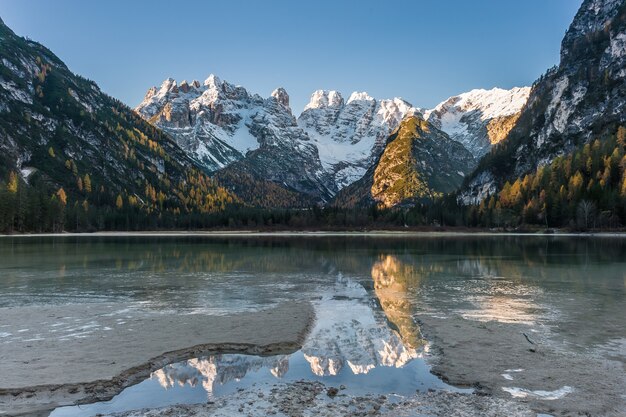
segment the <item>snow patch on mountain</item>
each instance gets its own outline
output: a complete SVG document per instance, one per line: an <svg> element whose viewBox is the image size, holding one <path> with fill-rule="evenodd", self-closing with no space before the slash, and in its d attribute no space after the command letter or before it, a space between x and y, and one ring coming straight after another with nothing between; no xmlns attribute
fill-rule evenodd
<svg viewBox="0 0 626 417"><path fill-rule="evenodd" d="M332 174L339 190L362 177L374 161L382 152L389 134L395 129L406 116L419 113L419 110L401 98L377 100L364 92L353 92L346 103L339 91L319 90L312 94L311 99L298 119L298 125L306 132L318 149L320 159L324 169Z"/></svg>
<svg viewBox="0 0 626 417"><path fill-rule="evenodd" d="M14 82L10 81L5 81L0 78L0 87L9 92L13 99L20 101L26 104L32 104L33 102L31 95L26 91L22 89L18 88L18 87Z"/></svg>

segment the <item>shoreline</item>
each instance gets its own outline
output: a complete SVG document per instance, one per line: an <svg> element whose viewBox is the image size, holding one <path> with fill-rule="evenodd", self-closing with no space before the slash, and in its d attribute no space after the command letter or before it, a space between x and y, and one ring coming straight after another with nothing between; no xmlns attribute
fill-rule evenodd
<svg viewBox="0 0 626 417"><path fill-rule="evenodd" d="M417 392L409 396L381 395L372 394L358 395L345 394L342 388L315 381L298 381L287 383L280 382L270 387L252 387L227 396L215 399L207 403L187 405L175 405L158 408L147 408L126 412L106 414L106 417L160 417L183 416L206 417L231 417L235 416L264 417L271 415L278 417L310 416L331 417L359 417L368 416L391 417L439 416L454 417L537 417L527 405L518 402L482 395L440 391Z"/></svg>
<svg viewBox="0 0 626 417"><path fill-rule="evenodd" d="M351 231L308 231L304 230L276 231L241 230L223 231L219 230L211 231L114 231L92 232L47 233L27 234L0 234L0 238L26 238L49 237L195 237L285 237L495 237L499 236L506 237L579 237L626 238L626 231L606 232L512 232L478 231L474 232L466 231L452 231L448 230L436 231L404 230L389 230L381 229L375 230L361 231L357 230Z"/></svg>

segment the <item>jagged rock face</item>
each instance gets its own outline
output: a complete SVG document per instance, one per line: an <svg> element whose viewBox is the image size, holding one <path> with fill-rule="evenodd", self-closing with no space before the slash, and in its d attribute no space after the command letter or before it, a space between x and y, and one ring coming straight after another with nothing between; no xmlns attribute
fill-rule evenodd
<svg viewBox="0 0 626 417"><path fill-rule="evenodd" d="M530 93L529 87L506 90L496 88L489 90L478 89L452 97L441 103L431 110L424 112L425 118L435 126L446 133L453 139L463 144L476 158L480 158L490 151L491 147L504 139L512 128L519 117L521 110L527 101Z"/></svg>
<svg viewBox="0 0 626 417"><path fill-rule="evenodd" d="M560 65L550 70L534 84L527 103L514 127L503 144L485 159L463 188L459 198L466 203L478 203L490 193L497 191L505 181L514 179L550 162L557 156L571 152L574 148L606 134L613 133L617 125L626 123L626 3L622 0L585 0L579 10L562 43Z"/></svg>
<svg viewBox="0 0 626 417"><path fill-rule="evenodd" d="M243 87L235 86L211 74L201 87L196 81L189 85L183 81L184 90L172 79L166 80L158 90L155 86L149 90L144 100L136 109L140 115L172 135L183 148L212 171L224 169L237 171L253 176L256 181L269 181L323 203L332 197L337 190L331 178L322 168L316 148L307 135L298 125L289 107L289 96L283 88L276 89L268 99L248 93ZM224 184L233 189L245 186L236 182ZM233 180L238 176L227 173L223 177Z"/></svg>
<svg viewBox="0 0 626 417"><path fill-rule="evenodd" d="M599 32L605 29L606 23L614 18L619 12L619 8L623 6L623 0L585 0L579 10L562 41L561 56L561 61L575 60L576 58L572 53L572 45L580 41L585 36Z"/></svg>
<svg viewBox="0 0 626 417"><path fill-rule="evenodd" d="M314 92L309 103L298 119L299 126L304 129L317 147L324 169L331 174L338 189L345 187L363 176L367 170L382 152L387 138L406 116L419 113L417 109L407 102L399 98L387 100L377 100L362 92L354 92L346 103L340 93L336 91L319 90Z"/></svg>
<svg viewBox="0 0 626 417"><path fill-rule="evenodd" d="M435 197L456 190L466 176L475 167L475 159L461 144L450 139L448 135L417 115L404 120L390 137L384 151L377 161L360 180L340 191L334 201L335 205L343 207L363 206L375 203L384 207L391 207L406 204L411 204L421 199Z"/></svg>
<svg viewBox="0 0 626 417"><path fill-rule="evenodd" d="M141 116L171 134L184 149L207 166L208 170L216 170L242 158L248 151L256 149L260 146L259 140L250 133L248 125L252 125L257 114L265 111L266 101L257 95L251 95L243 88L222 81L214 75L210 75L201 86L196 80L189 84L185 81L181 82L181 87L171 78L164 81L160 88L153 87L149 89L144 99L135 109ZM291 124L290 114L281 114L283 123Z"/></svg>
<svg viewBox="0 0 626 417"><path fill-rule="evenodd" d="M290 108L289 103L289 96L285 89L281 87L272 92L271 95L273 97L282 105L287 108Z"/></svg>
<svg viewBox="0 0 626 417"><path fill-rule="evenodd" d="M250 133L259 140L259 148L248 152L245 158L226 168L222 171L237 170L246 172L261 180L283 185L288 189L303 194L303 200L311 199L318 203L325 203L330 200L337 190L331 176L322 169L317 149L303 130L297 126L296 121L289 109L282 104L274 97L270 97L265 103L265 111L257 113L248 127Z"/></svg>

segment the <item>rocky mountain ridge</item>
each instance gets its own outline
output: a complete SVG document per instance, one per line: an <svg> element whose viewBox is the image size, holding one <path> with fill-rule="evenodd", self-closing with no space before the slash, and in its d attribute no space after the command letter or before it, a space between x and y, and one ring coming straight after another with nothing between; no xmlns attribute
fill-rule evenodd
<svg viewBox="0 0 626 417"><path fill-rule="evenodd" d="M178 144L210 171L227 170L220 176L230 188L236 190L247 186L237 179L248 175L254 181L269 181L288 191L301 193L319 202L328 201L336 191L333 181L322 168L317 149L308 136L299 126L289 107L289 96L283 88L277 89L266 99L220 79L216 75L211 75L201 84L195 80L190 84L184 81L179 84L173 79L166 79L160 88L153 87L148 92L144 100L136 109L141 116L170 134Z"/></svg>
<svg viewBox="0 0 626 417"><path fill-rule="evenodd" d="M449 98L432 109L424 112L425 118L435 126L449 135L452 139L461 143L472 153L475 158L480 158L490 151L492 146L504 140L517 121L530 93L530 87L516 88L509 90L494 88L490 90L478 89Z"/></svg>
<svg viewBox="0 0 626 417"><path fill-rule="evenodd" d="M377 100L364 92L353 92L346 101L340 92L332 90L316 90L298 118L294 116L289 105L289 94L282 88L278 88L266 99L211 75L204 83L183 81L179 85L174 79L166 79L159 88L152 87L136 110L142 117L158 126L175 138L177 143L231 189L255 204L266 205L280 200L284 205L322 203L328 203L338 191L360 179L375 163L384 150L389 136L406 117L422 116L422 111L401 98ZM525 101L528 89L476 91L451 98L425 113L435 127L448 131L477 157L481 156L510 129ZM267 201L256 198L254 192L263 188L271 197Z"/></svg>
<svg viewBox="0 0 626 417"><path fill-rule="evenodd" d="M332 174L338 189L342 188L361 178L382 151L389 135L405 117L419 113L419 110L401 98L378 100L363 92L353 92L346 102L338 91L318 90L312 94L311 99L298 119L298 124L309 136L317 147L323 168Z"/></svg>
<svg viewBox="0 0 626 417"><path fill-rule="evenodd" d="M517 122L502 145L496 147L495 151L482 160L477 170L468 180L461 193L461 200L465 203L478 203L499 190L507 180L511 181L553 161L556 157L566 154L593 140L616 132L618 125L626 123L626 3L622 0L585 0L574 19L563 40L561 47L561 59L559 65L545 73L533 86L528 101Z"/></svg>

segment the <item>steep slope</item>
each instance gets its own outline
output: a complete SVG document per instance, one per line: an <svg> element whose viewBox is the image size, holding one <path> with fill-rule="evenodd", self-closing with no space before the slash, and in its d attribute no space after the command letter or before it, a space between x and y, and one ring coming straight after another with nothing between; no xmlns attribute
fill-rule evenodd
<svg viewBox="0 0 626 417"><path fill-rule="evenodd" d="M244 176L257 182L273 182L265 185L271 188L282 187L284 193L301 193L302 199L325 203L337 190L331 178L322 168L316 148L307 135L298 125L289 107L289 96L283 88L276 89L267 100L211 75L201 86L196 80L190 84L184 81L179 85L172 79L165 80L158 90L155 86L149 90L144 100L136 109L141 116L163 129L174 137L179 145L211 171L226 170L218 176L231 183L225 183L233 190L248 187L249 183L241 183L236 180Z"/></svg>
<svg viewBox="0 0 626 417"><path fill-rule="evenodd" d="M334 201L334 205L342 207L364 206L376 203L383 207L389 207L413 203L421 199L430 198L456 190L465 177L475 166L475 161L471 154L459 143L450 139L448 135L438 129L419 116L411 116L404 120L389 138L384 151L377 161L362 178L339 192Z"/></svg>
<svg viewBox="0 0 626 417"><path fill-rule="evenodd" d="M511 182L507 181L499 192L481 203L476 211L478 215L478 220L489 226L516 226L520 224L537 224L549 227L567 227L583 230L590 228L616 228L626 224L626 127L619 127L616 134L601 140L597 139L579 148L574 152L556 158L551 162Z"/></svg>
<svg viewBox="0 0 626 417"><path fill-rule="evenodd" d="M336 91L318 90L312 94L310 101L298 119L298 124L309 136L318 149L319 155L324 169L331 174L338 189L345 187L363 176L367 170L382 152L387 138L392 131L396 129L404 117L418 113L417 109L407 102L399 98L387 100L377 100L362 92L353 92L346 103L340 93Z"/></svg>
<svg viewBox="0 0 626 417"><path fill-rule="evenodd" d="M527 102L530 91L529 87L507 90L496 88L489 90L477 89L450 98L438 105L433 109L424 112L424 117L436 127L445 132L454 140L460 142L472 153L475 158L480 158L490 151L491 147L504 139L515 124L523 107Z"/></svg>
<svg viewBox="0 0 626 417"><path fill-rule="evenodd" d="M507 139L482 161L463 189L461 199L466 203L477 203L500 189L506 180L513 180L548 163L558 156L566 154L596 138L602 138L616 132L618 125L626 122L626 3L622 0L585 0L566 34L561 47L561 57L559 66L550 70L536 82L533 87L527 104Z"/></svg>
<svg viewBox="0 0 626 417"><path fill-rule="evenodd" d="M92 212L94 207L108 207L119 210L130 207L148 214L155 213L206 212L218 210L231 200L229 195L201 172L179 147L159 130L145 122L126 106L101 92L96 84L72 73L53 53L38 43L19 37L0 21L0 182L7 180L8 197L18 205L25 197L24 191L36 187L40 194L33 194L28 207L34 211L27 220L32 221L54 209L61 212L64 205L73 206L79 204L86 216ZM53 208L48 204L51 194L56 202ZM11 207L4 207L10 213Z"/></svg>

